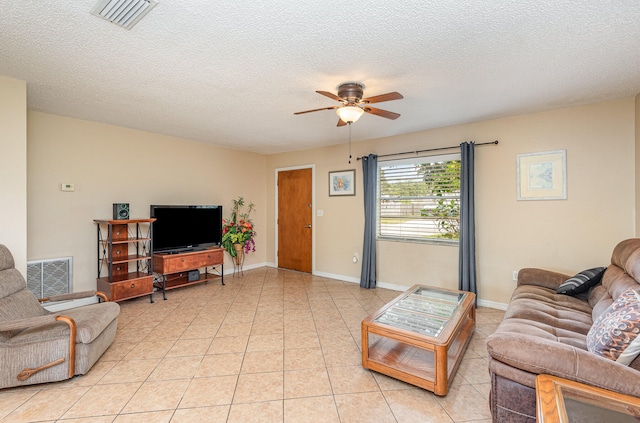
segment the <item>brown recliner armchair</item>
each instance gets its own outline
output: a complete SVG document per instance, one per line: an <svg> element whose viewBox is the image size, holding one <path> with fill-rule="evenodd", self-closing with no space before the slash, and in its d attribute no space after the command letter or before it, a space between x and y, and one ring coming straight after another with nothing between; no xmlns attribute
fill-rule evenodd
<svg viewBox="0 0 640 423"><path fill-rule="evenodd" d="M117 303L109 302L98 303L54 313L47 311L27 288L25 279L15 267L13 257L5 245L0 246L0 389L10 387L64 380L87 372L113 342L116 333L117 319L120 309ZM106 295L92 291L50 297L44 301L56 301L97 295L108 301Z"/></svg>

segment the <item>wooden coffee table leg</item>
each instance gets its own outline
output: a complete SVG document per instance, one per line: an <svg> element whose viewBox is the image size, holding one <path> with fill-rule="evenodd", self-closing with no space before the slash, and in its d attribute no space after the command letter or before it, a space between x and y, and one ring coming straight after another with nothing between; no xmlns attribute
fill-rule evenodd
<svg viewBox="0 0 640 423"><path fill-rule="evenodd" d="M442 396L447 394L448 390L448 383L447 379L448 373L448 359L447 350L446 346L435 346L434 351L435 373L434 394Z"/></svg>
<svg viewBox="0 0 640 423"><path fill-rule="evenodd" d="M361 324L362 348L362 363L363 367L367 368L368 354L369 350L368 341L368 329L365 325L364 323Z"/></svg>

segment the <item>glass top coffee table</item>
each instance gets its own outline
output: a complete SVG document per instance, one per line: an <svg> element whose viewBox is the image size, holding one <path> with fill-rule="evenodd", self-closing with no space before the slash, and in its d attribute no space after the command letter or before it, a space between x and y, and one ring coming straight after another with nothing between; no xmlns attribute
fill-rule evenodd
<svg viewBox="0 0 640 423"><path fill-rule="evenodd" d="M475 294L463 291L449 290L421 285L415 285L404 293L362 321L362 363L364 367L434 392L437 395L446 395L451 381L458 367L475 327Z"/></svg>
<svg viewBox="0 0 640 423"><path fill-rule="evenodd" d="M577 382L545 374L536 376L536 387L537 421L541 423L637 423L640 419L640 399L626 395L609 391Z"/></svg>

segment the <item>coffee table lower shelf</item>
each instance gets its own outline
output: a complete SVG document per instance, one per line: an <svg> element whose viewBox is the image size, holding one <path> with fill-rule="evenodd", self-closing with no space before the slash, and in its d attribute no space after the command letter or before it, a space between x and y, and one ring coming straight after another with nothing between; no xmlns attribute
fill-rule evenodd
<svg viewBox="0 0 640 423"><path fill-rule="evenodd" d="M410 345L403 342L385 338L379 338L372 343L369 348L367 363L362 366L386 375L429 390L433 392L435 379L434 364L434 353Z"/></svg>

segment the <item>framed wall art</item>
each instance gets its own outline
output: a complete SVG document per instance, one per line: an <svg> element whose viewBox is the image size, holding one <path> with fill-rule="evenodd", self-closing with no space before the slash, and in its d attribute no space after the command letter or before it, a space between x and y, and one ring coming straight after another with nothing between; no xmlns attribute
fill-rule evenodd
<svg viewBox="0 0 640 423"><path fill-rule="evenodd" d="M567 200L566 172L566 150L557 150L537 153L517 154L517 200Z"/></svg>
<svg viewBox="0 0 640 423"><path fill-rule="evenodd" d="M350 170L332 171L329 172L329 196L355 196L355 169Z"/></svg>

